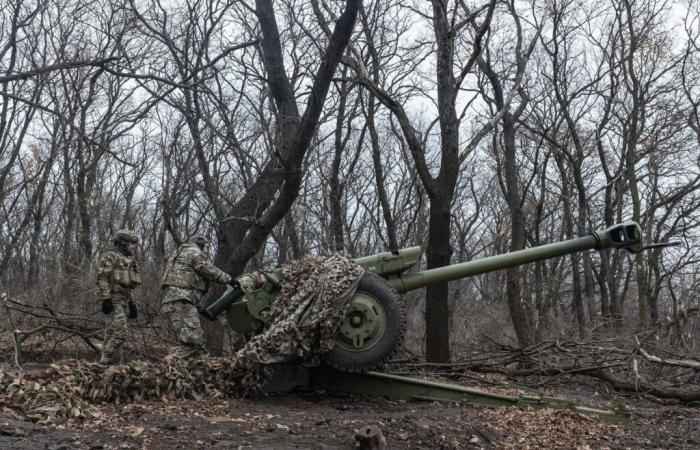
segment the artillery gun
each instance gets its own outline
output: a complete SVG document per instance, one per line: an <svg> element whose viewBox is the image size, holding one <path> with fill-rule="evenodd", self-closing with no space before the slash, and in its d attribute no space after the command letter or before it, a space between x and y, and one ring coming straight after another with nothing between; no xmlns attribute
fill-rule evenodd
<svg viewBox="0 0 700 450"><path fill-rule="evenodd" d="M533 396L507 397L461 387L373 372L381 369L401 344L405 329L404 307L401 294L428 286L587 250L623 249L635 254L649 248L674 244L659 244L643 245L641 227L636 222L625 222L572 239L456 264L422 271L410 270L419 263L422 253L418 246L359 258L353 260L366 270L350 302L350 309L339 328L334 349L321 357L326 366L311 372L306 368L284 366L278 370L276 377L268 391L290 390L300 386L314 386L326 389L346 392L383 395L401 399L415 398L440 400L463 401L488 405L516 405L565 407L615 420L618 416L614 413L575 406L564 400ZM269 282L259 290L244 294L240 288L230 289L201 313L211 321L224 311L229 326L234 330L247 335L254 334L262 330L267 312L274 301L282 279L281 270L276 269L265 274Z"/></svg>
<svg viewBox="0 0 700 450"><path fill-rule="evenodd" d="M356 263L364 268L366 272L350 302L350 310L341 324L333 350L324 356L324 363L343 372L359 373L380 369L395 351L403 337L405 327L402 294L434 284L451 281L502 269L591 249L623 248L634 253L644 250L641 238L641 228L635 222L626 222L573 239L433 269L415 272L408 271L419 263L422 253L419 246L354 259ZM258 290L244 295L241 289L231 289L201 313L212 320L225 311L228 324L234 330L244 334L254 334L262 330L267 311L274 301L276 292L282 279L280 270L274 270L265 274L270 282Z"/></svg>

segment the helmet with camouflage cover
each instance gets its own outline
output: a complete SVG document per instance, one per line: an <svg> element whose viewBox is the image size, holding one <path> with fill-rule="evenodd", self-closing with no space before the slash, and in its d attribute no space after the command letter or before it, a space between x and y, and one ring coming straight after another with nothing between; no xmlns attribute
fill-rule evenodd
<svg viewBox="0 0 700 450"><path fill-rule="evenodd" d="M138 243L138 237L133 231L126 229L118 229L114 235L113 242L116 246L120 243Z"/></svg>
<svg viewBox="0 0 700 450"><path fill-rule="evenodd" d="M204 236L200 235L194 235L188 242L196 244L199 248L203 250L205 246L209 244L209 239Z"/></svg>

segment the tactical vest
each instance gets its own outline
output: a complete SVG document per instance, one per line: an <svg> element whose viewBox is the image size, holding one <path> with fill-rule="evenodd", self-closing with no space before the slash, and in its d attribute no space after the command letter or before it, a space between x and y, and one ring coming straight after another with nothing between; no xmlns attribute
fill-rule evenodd
<svg viewBox="0 0 700 450"><path fill-rule="evenodd" d="M142 280L135 261L125 256L115 252L113 252L117 257L113 258L113 267L110 276L111 280L111 284L121 286L130 289L134 288L141 284Z"/></svg>
<svg viewBox="0 0 700 450"><path fill-rule="evenodd" d="M209 283L202 276L195 272L189 260L190 252L183 252L184 247L181 247L175 255L166 258L164 274L162 283L162 287L170 286L187 289L192 289L204 292L208 291Z"/></svg>

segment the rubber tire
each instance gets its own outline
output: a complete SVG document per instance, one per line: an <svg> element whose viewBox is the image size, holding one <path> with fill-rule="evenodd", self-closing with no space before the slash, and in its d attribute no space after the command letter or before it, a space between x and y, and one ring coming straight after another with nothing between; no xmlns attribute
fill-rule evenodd
<svg viewBox="0 0 700 450"><path fill-rule="evenodd" d="M389 282L373 272L365 272L358 286L357 292L364 292L376 298L383 306L387 316L387 323L385 333L376 344L365 352L352 352L344 349L337 344L332 350L321 357L322 361L334 368L341 371L355 373L361 373L381 369L400 347L403 341L405 330L405 316L403 299Z"/></svg>

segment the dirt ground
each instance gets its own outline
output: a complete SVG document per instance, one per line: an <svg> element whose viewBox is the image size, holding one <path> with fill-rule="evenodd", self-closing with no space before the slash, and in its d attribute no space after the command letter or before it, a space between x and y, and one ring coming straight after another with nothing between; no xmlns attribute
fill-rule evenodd
<svg viewBox="0 0 700 450"><path fill-rule="evenodd" d="M355 431L366 425L377 425L385 435L388 449L560 448L565 449L700 448L700 408L663 404L650 399L635 397L625 399L634 412L632 422L627 425L613 425L591 417L560 410L522 410L511 408L488 408L444 403L391 401L386 399L331 395L311 391L295 394L271 395L255 398L207 398L200 401L180 400L168 403L152 402L99 406L104 416L98 419L66 422L58 425L41 426L22 420L10 410L0 411L0 449L45 449L49 450L138 448L153 449L226 448L243 449L350 449L355 448ZM603 386L574 383L558 386L551 394L577 400L581 405L611 408L611 401ZM461 380L461 384L498 390L478 382Z"/></svg>

